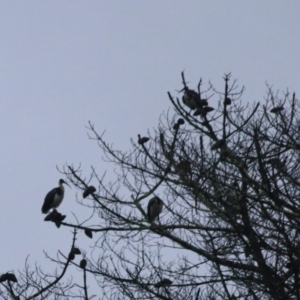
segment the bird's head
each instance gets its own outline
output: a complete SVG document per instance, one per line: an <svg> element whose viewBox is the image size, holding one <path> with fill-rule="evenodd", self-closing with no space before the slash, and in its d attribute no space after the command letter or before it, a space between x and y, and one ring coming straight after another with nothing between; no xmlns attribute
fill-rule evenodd
<svg viewBox="0 0 300 300"><path fill-rule="evenodd" d="M163 201L157 196L153 199L155 199L155 202L153 202L157 205L163 205Z"/></svg>
<svg viewBox="0 0 300 300"><path fill-rule="evenodd" d="M59 180L59 185L65 184L69 186L70 188L70 185L62 179Z"/></svg>
<svg viewBox="0 0 300 300"><path fill-rule="evenodd" d="M178 93L180 93L185 92L189 90L187 86L184 86L183 89L179 90Z"/></svg>

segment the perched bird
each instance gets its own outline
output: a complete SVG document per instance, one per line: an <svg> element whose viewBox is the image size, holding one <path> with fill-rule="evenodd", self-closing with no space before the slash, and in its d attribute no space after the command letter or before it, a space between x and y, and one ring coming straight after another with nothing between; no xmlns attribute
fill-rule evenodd
<svg viewBox="0 0 300 300"><path fill-rule="evenodd" d="M173 129L176 130L178 130L180 126L184 124L185 123L184 119L180 118L179 118L175 124L173 125Z"/></svg>
<svg viewBox="0 0 300 300"><path fill-rule="evenodd" d="M279 107L275 107L269 111L272 113L277 114L281 111L285 109L284 108L283 106L277 106Z"/></svg>
<svg viewBox="0 0 300 300"><path fill-rule="evenodd" d="M93 234L91 230L87 228L84 230L84 231L87 237L88 236L89 238L93 238Z"/></svg>
<svg viewBox="0 0 300 300"><path fill-rule="evenodd" d="M149 141L149 138L147 137L141 137L139 133L138 135L138 144L142 145Z"/></svg>
<svg viewBox="0 0 300 300"><path fill-rule="evenodd" d="M177 120L177 124L182 125L185 123L184 119L180 118Z"/></svg>
<svg viewBox="0 0 300 300"><path fill-rule="evenodd" d="M94 193L95 191L96 193L96 188L93 186L89 186L83 193L83 198L85 198L89 196L89 195Z"/></svg>
<svg viewBox="0 0 300 300"><path fill-rule="evenodd" d="M6 274L2 274L0 277L0 283L7 281L16 282L17 282L17 280L16 276L12 273L4 273Z"/></svg>
<svg viewBox="0 0 300 300"><path fill-rule="evenodd" d="M183 103L191 109L193 110L197 108L200 97L198 93L193 90L191 90L186 87L184 89L184 94L182 98Z"/></svg>
<svg viewBox="0 0 300 300"><path fill-rule="evenodd" d="M74 247L73 246L68 256L69 261L70 260L74 260L76 255L80 255L81 253L82 252L78 249L80 248Z"/></svg>
<svg viewBox="0 0 300 300"><path fill-rule="evenodd" d="M173 282L170 280L166 278L163 279L159 282L154 285L156 288L164 287L172 285Z"/></svg>
<svg viewBox="0 0 300 300"><path fill-rule="evenodd" d="M71 252L75 254L76 255L80 255L81 253L80 249L76 247L73 247L71 250Z"/></svg>
<svg viewBox="0 0 300 300"><path fill-rule="evenodd" d="M55 223L58 229L61 225L61 223L66 217L66 215L63 215L60 213L56 211L58 210L54 209L45 217L44 221L51 221Z"/></svg>
<svg viewBox="0 0 300 300"><path fill-rule="evenodd" d="M55 188L48 192L48 193L45 198L44 203L42 207L42 213L46 214L47 213L48 213L50 209L55 208L57 208L61 203L64 197L64 188L63 184L67 184L69 186L63 179L60 179L59 182L59 187Z"/></svg>
<svg viewBox="0 0 300 300"><path fill-rule="evenodd" d="M80 266L79 264L80 268L85 269L87 264L87 263L86 259L82 259L80 262Z"/></svg>
<svg viewBox="0 0 300 300"><path fill-rule="evenodd" d="M163 207L163 202L159 197L155 196L156 197L151 198L148 203L147 211L148 221L151 223L157 218L162 211Z"/></svg>
<svg viewBox="0 0 300 300"><path fill-rule="evenodd" d="M232 101L231 98L227 97L224 101L224 104L227 105L231 105Z"/></svg>
<svg viewBox="0 0 300 300"><path fill-rule="evenodd" d="M72 252L70 252L68 256L69 261L70 260L74 260L75 258L75 254Z"/></svg>
<svg viewBox="0 0 300 300"><path fill-rule="evenodd" d="M173 129L176 131L179 130L180 124L176 123L173 125Z"/></svg>

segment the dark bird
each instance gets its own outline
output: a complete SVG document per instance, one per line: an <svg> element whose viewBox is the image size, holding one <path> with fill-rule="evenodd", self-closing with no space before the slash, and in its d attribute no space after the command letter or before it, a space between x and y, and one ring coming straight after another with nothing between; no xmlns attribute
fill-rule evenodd
<svg viewBox="0 0 300 300"><path fill-rule="evenodd" d="M76 247L72 247L72 248L68 256L69 261L70 260L74 260L75 259L75 255L80 255L81 253L80 249Z"/></svg>
<svg viewBox="0 0 300 300"><path fill-rule="evenodd" d="M147 211L148 221L151 223L157 218L162 211L163 207L163 202L159 197L155 196L156 197L151 198L148 203Z"/></svg>
<svg viewBox="0 0 300 300"><path fill-rule="evenodd" d="M180 118L177 120L177 122L179 125L183 125L185 123L184 119Z"/></svg>
<svg viewBox="0 0 300 300"><path fill-rule="evenodd" d="M191 109L193 110L197 108L200 97L198 93L194 91L187 88L184 88L184 94L182 98L183 103Z"/></svg>
<svg viewBox="0 0 300 300"><path fill-rule="evenodd" d="M75 258L75 254L72 252L70 252L68 256L69 261L70 260L74 260Z"/></svg>
<svg viewBox="0 0 300 300"><path fill-rule="evenodd" d="M272 113L277 114L284 109L283 106L277 106L279 107L275 107L269 111Z"/></svg>
<svg viewBox="0 0 300 300"><path fill-rule="evenodd" d="M66 217L66 215L63 215L60 213L55 209L53 209L44 219L44 221L50 221L54 222L58 229L61 225L61 223Z"/></svg>
<svg viewBox="0 0 300 300"><path fill-rule="evenodd" d="M181 124L176 123L173 125L173 129L176 131L179 129L180 125Z"/></svg>
<svg viewBox="0 0 300 300"><path fill-rule="evenodd" d="M80 268L85 269L87 264L87 263L86 259L82 259L80 262L80 266L79 264Z"/></svg>
<svg viewBox="0 0 300 300"><path fill-rule="evenodd" d="M84 230L86 236L90 237L88 238L93 238L93 234L91 230L87 228Z"/></svg>
<svg viewBox="0 0 300 300"><path fill-rule="evenodd" d="M48 213L50 209L55 208L57 208L61 203L64 197L64 188L63 184L67 184L69 186L63 179L60 179L59 182L59 187L53 189L49 192L48 193L45 198L44 203L42 207L42 213L46 214L47 213Z"/></svg>
<svg viewBox="0 0 300 300"><path fill-rule="evenodd" d="M231 105L232 101L231 98L227 97L224 101L224 104L227 105Z"/></svg>
<svg viewBox="0 0 300 300"><path fill-rule="evenodd" d="M141 137L139 133L138 135L138 144L142 145L149 141L149 138L147 137Z"/></svg>
<svg viewBox="0 0 300 300"><path fill-rule="evenodd" d="M83 198L85 198L94 193L95 191L96 193L96 188L93 186L89 186L83 193Z"/></svg>
<svg viewBox="0 0 300 300"><path fill-rule="evenodd" d="M73 247L71 251L72 253L76 255L80 255L81 253L80 249L76 247Z"/></svg>
<svg viewBox="0 0 300 300"><path fill-rule="evenodd" d="M175 124L173 125L173 129L176 130L178 130L180 126L184 124L185 123L184 119L180 118L179 118Z"/></svg>
<svg viewBox="0 0 300 300"><path fill-rule="evenodd" d="M17 282L17 280L16 276L12 273L5 273L6 274L2 274L0 277L0 283L2 282L9 281L13 282Z"/></svg>
<svg viewBox="0 0 300 300"><path fill-rule="evenodd" d="M156 288L164 287L172 285L173 282L170 280L166 278L163 279L159 282L154 285Z"/></svg>

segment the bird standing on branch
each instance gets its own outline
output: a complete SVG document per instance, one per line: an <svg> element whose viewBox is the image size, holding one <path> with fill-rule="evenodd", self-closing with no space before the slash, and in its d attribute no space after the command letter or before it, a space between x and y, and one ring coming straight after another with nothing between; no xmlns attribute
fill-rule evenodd
<svg viewBox="0 0 300 300"><path fill-rule="evenodd" d="M198 106L200 98L198 93L193 90L191 90L186 87L184 89L184 94L182 98L184 104L190 108L192 110L196 109Z"/></svg>
<svg viewBox="0 0 300 300"><path fill-rule="evenodd" d="M83 193L83 198L85 198L94 193L95 191L96 193L96 188L93 186L88 186L87 188Z"/></svg>
<svg viewBox="0 0 300 300"><path fill-rule="evenodd" d="M151 198L148 203L147 212L148 220L151 224L156 218L158 218L160 213L162 212L163 206L164 205L162 200L158 197L156 196L152 198Z"/></svg>
<svg viewBox="0 0 300 300"><path fill-rule="evenodd" d="M165 287L172 285L173 281L170 280L166 278L163 279L159 282L154 285L156 288L159 288L164 286Z"/></svg>
<svg viewBox="0 0 300 300"><path fill-rule="evenodd" d="M55 208L57 208L61 203L64 197L64 188L63 184L67 184L70 187L63 179L60 179L59 182L59 186L49 191L45 198L44 203L42 207L42 213L46 214L47 213L48 213L50 209Z"/></svg>
<svg viewBox="0 0 300 300"><path fill-rule="evenodd" d="M138 144L142 145L149 141L149 138L147 137L141 137L139 133L138 135Z"/></svg>

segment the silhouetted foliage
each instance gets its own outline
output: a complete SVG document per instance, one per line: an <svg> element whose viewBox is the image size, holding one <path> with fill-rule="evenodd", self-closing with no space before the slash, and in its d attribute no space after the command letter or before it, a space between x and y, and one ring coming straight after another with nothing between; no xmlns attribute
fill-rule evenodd
<svg viewBox="0 0 300 300"><path fill-rule="evenodd" d="M132 149L127 152L116 150L97 131L93 124L89 123L89 137L97 142L107 161L113 164L117 174L114 182L107 182L105 176L100 177L93 167L88 180L81 169L68 165L62 171L75 188L86 193L92 184L98 188L88 193L89 199L76 199L79 204L89 208L93 213L92 217L72 223L61 220L59 225L74 228L74 234L70 254L58 253L58 259L50 259L62 267L61 272L51 275L40 270L30 271L28 264L13 285L8 282L1 282L0 296L4 299L19 296L23 299L43 299L47 296L56 299L67 299L79 297L88 300L89 287L98 285L101 291L96 299L162 299L166 300L235 299L300 299L299 273L300 229L300 186L298 165L300 160L300 103L294 94L284 93L281 98L269 85L266 96L261 103L246 104L243 98L244 88L238 89L236 80L230 81L230 73L224 76L224 91L217 90L210 82L205 90L201 79L196 91L188 87L182 72L183 99L179 99L175 93L167 93L174 109L174 114L163 115L156 129L149 136L132 140ZM77 231L82 231L90 238L94 237L91 249L87 249L79 265L73 259L82 252L75 245ZM83 273L84 283L80 288L64 277L66 268L75 267ZM87 283L87 273L94 275L95 280ZM147 205L152 203L162 205L155 210ZM159 214L159 222L154 220Z"/></svg>

